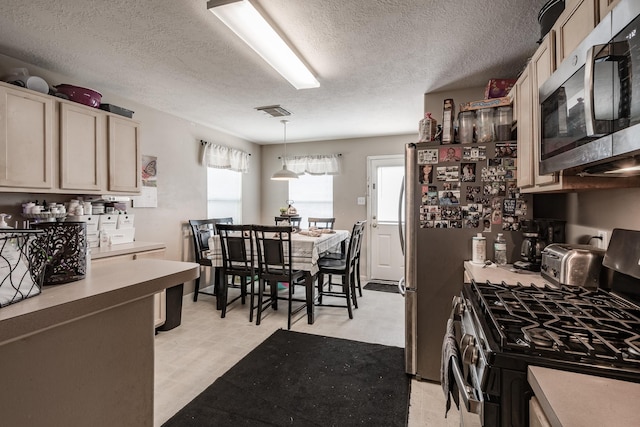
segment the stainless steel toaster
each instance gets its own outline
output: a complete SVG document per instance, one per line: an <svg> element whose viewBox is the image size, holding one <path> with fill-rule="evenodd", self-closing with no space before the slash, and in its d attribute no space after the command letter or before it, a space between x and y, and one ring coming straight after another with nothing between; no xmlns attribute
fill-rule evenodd
<svg viewBox="0 0 640 427"><path fill-rule="evenodd" d="M605 250L588 245L556 243L546 246L542 252L541 276L550 282L556 285L579 286L590 288L597 288L599 284Z"/></svg>

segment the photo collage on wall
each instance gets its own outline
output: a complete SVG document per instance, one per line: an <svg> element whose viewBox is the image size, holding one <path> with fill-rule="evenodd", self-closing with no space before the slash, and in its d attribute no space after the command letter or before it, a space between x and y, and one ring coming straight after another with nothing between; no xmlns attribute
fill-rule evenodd
<svg viewBox="0 0 640 427"><path fill-rule="evenodd" d="M418 149L418 175L421 191L420 228L469 228L488 233L493 230L516 231L520 229L520 218L527 215L527 203L520 196L516 180L516 168L517 148L514 142L495 142L495 143L464 145L442 145Z"/></svg>

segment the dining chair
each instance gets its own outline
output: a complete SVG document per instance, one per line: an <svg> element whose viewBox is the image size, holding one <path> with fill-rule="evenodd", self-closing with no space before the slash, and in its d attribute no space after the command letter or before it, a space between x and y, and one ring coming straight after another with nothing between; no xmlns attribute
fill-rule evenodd
<svg viewBox="0 0 640 427"><path fill-rule="evenodd" d="M305 282L296 283L306 274L301 270L294 270L292 263L292 247L291 236L294 229L290 226L264 226L254 225L253 228L258 258L258 274L259 280L256 325L260 324L265 307L270 306L276 311L278 299L286 299L288 303L288 317L287 328L291 329L292 316L302 310L306 308L306 299L298 299L293 297L294 288L297 284L301 285ZM278 296L278 283L286 283L288 288L286 298ZM270 289L270 295L266 299L264 294L267 284ZM293 310L293 302L302 302L305 303Z"/></svg>
<svg viewBox="0 0 640 427"><path fill-rule="evenodd" d="M355 291L356 275L356 256L358 248L358 242L363 237L363 233L365 221L358 221L354 225L349 241L346 257L338 259L333 257L321 257L318 261L318 290L317 305L321 306L338 307L346 307L348 312L349 318L353 319L352 305L357 308L357 299ZM331 289L330 279L326 284L327 286L325 290L324 275L333 276L341 276L342 281L340 291L335 291ZM323 296L337 297L345 299L345 305L331 304L323 303ZM339 284L333 283L334 287Z"/></svg>
<svg viewBox="0 0 640 427"><path fill-rule="evenodd" d="M308 224L309 228L314 227L320 229L334 229L335 217L327 217L323 218L319 217L308 217Z"/></svg>
<svg viewBox="0 0 640 427"><path fill-rule="evenodd" d="M253 322L253 314L256 273L254 262L255 252L251 225L216 224L216 227L219 235L222 255L222 268L217 295L221 302L221 317L225 318L228 305L239 299L243 305L245 304L248 284L251 284L250 295L250 308L249 321ZM228 292L229 288L240 288L240 294L229 301ZM237 284L235 278L240 278Z"/></svg>
<svg viewBox="0 0 640 427"><path fill-rule="evenodd" d="M209 250L209 239L213 234L217 234L216 227L217 224L232 224L233 220L231 217L217 218L199 220L189 220L194 246L195 262L199 264L202 273L202 267L212 267L211 275L216 276L211 260L206 256ZM215 287L213 292L200 291L200 277L195 279L194 302L197 301L198 294L215 295Z"/></svg>
<svg viewBox="0 0 640 427"><path fill-rule="evenodd" d="M276 216L274 219L275 225L279 225L281 223L285 221L289 223L295 232L300 230L301 217Z"/></svg>

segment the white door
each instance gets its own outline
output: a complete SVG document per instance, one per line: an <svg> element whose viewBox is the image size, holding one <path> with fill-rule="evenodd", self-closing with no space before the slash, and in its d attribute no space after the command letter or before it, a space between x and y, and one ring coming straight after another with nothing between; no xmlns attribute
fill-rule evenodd
<svg viewBox="0 0 640 427"><path fill-rule="evenodd" d="M377 279L397 281L404 275L404 261L399 234L399 206L403 207L404 203L400 204L401 185L404 174L404 155L390 155L388 156L374 156L368 157L368 178L369 188L368 231L369 277L373 280Z"/></svg>

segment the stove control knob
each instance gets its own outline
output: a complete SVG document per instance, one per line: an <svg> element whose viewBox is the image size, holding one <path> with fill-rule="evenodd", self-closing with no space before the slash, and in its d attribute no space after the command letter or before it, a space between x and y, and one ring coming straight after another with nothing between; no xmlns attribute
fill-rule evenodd
<svg viewBox="0 0 640 427"><path fill-rule="evenodd" d="M464 365L475 365L478 360L479 352L477 348L474 343L472 343L463 348L462 358Z"/></svg>

